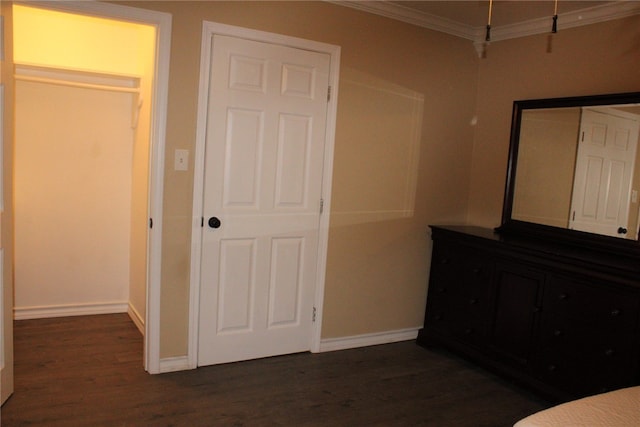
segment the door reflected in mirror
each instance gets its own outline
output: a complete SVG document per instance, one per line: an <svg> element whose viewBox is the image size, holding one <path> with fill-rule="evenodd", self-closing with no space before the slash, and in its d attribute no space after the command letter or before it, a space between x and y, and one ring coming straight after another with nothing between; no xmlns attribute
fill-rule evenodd
<svg viewBox="0 0 640 427"><path fill-rule="evenodd" d="M521 110L517 149L517 167L515 171L511 219L519 221L593 233L606 236L638 240L639 216L640 166L640 151L637 146L640 121L640 104L635 104L574 106L558 108L537 108Z"/></svg>

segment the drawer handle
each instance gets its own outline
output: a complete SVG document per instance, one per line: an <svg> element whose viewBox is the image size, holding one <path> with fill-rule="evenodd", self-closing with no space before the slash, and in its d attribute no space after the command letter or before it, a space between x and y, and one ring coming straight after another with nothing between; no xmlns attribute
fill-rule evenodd
<svg viewBox="0 0 640 427"><path fill-rule="evenodd" d="M557 368L556 365L555 365L551 364L553 365L548 365L547 370L550 372L556 371Z"/></svg>
<svg viewBox="0 0 640 427"><path fill-rule="evenodd" d="M442 287L437 287L435 290L439 293L444 293L446 292L446 288Z"/></svg>
<svg viewBox="0 0 640 427"><path fill-rule="evenodd" d="M468 328L464 330L464 334L466 335L470 335L473 334L474 330L472 328Z"/></svg>
<svg viewBox="0 0 640 427"><path fill-rule="evenodd" d="M562 293L557 297L561 300L567 300L569 297L569 295L565 293Z"/></svg>
<svg viewBox="0 0 640 427"><path fill-rule="evenodd" d="M438 321L442 320L443 317L442 314L436 314L434 317L435 320Z"/></svg>
<svg viewBox="0 0 640 427"><path fill-rule="evenodd" d="M482 269L477 267L472 269L472 273L477 275L481 273L482 271Z"/></svg>
<svg viewBox="0 0 640 427"><path fill-rule="evenodd" d="M440 259L439 263L443 265L447 264L451 261L448 258L444 257L440 258Z"/></svg>
<svg viewBox="0 0 640 427"><path fill-rule="evenodd" d="M472 305L473 305L477 304L478 300L477 298L472 298L469 300L469 304Z"/></svg>
<svg viewBox="0 0 640 427"><path fill-rule="evenodd" d="M563 332L560 330L554 330L553 334L555 337L559 337L563 335Z"/></svg>
<svg viewBox="0 0 640 427"><path fill-rule="evenodd" d="M621 315L621 310L617 309L613 309L612 311L611 309L610 315L613 317L617 317Z"/></svg>
<svg viewBox="0 0 640 427"><path fill-rule="evenodd" d="M533 313L537 313L541 312L541 308L537 306L534 306L532 310Z"/></svg>
<svg viewBox="0 0 640 427"><path fill-rule="evenodd" d="M614 355L615 353L616 352L612 349L607 349L606 351L605 349L605 353L604 351L605 356L610 357Z"/></svg>

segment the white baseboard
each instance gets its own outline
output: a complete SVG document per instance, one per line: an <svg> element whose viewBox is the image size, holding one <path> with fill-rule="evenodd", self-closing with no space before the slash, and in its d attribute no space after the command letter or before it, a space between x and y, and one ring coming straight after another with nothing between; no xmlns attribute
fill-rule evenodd
<svg viewBox="0 0 640 427"><path fill-rule="evenodd" d="M140 314L131 303L129 303L127 313L138 329L143 336L145 335L145 322L141 315Z"/></svg>
<svg viewBox="0 0 640 427"><path fill-rule="evenodd" d="M416 339L420 328L412 328L376 333L345 337L322 339L320 343L320 352L324 352L349 349L368 346L392 343L396 342L412 340Z"/></svg>
<svg viewBox="0 0 640 427"><path fill-rule="evenodd" d="M71 304L46 306L26 307L14 307L14 320L20 320L61 317L119 313L128 313L128 302L112 302L110 303Z"/></svg>
<svg viewBox="0 0 640 427"><path fill-rule="evenodd" d="M194 369L194 367L189 364L189 360L187 356L180 356L174 357L164 358L160 359L159 373L165 373L179 371Z"/></svg>
<svg viewBox="0 0 640 427"><path fill-rule="evenodd" d="M404 341L413 340L417 338L420 327L406 329L377 333L346 337L323 339L320 344L320 352L325 352L355 348ZM164 358L160 360L159 373L165 373L186 370L195 369L195 366L190 365L188 356L179 356L175 357Z"/></svg>

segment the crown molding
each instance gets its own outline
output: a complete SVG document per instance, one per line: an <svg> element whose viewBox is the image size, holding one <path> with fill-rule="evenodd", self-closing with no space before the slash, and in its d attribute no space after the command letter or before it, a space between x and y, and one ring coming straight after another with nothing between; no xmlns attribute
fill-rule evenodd
<svg viewBox="0 0 640 427"><path fill-rule="evenodd" d="M327 2L383 16L411 24L470 40L477 46L485 43L485 36L486 26L474 27L434 15L417 11L407 7L385 1L327 0ZM616 2L595 6L558 15L558 26L559 30L593 24L640 14L640 1L616 1ZM552 16L546 18L538 18L513 24L491 27L491 42L547 33L551 32Z"/></svg>
<svg viewBox="0 0 640 427"><path fill-rule="evenodd" d="M430 14L417 11L413 9L386 1L338 0L325 0L326 2L382 16L437 31L442 32L470 40L474 40L476 34L474 28L456 21Z"/></svg>

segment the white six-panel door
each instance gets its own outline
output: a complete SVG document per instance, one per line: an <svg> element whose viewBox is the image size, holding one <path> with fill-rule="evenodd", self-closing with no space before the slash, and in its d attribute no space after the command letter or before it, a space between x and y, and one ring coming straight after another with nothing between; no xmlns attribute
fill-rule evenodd
<svg viewBox="0 0 640 427"><path fill-rule="evenodd" d="M638 119L624 117L622 113L612 114L584 109L582 113L580 135L577 154L570 223L570 228L573 229L624 238L635 238L635 233L626 231L628 220L631 185L634 169L638 136Z"/></svg>
<svg viewBox="0 0 640 427"><path fill-rule="evenodd" d="M318 244L330 61L329 54L215 34L212 43L206 123L203 216L200 282L198 340L198 366L207 365L310 350L310 344L318 250Z"/></svg>

